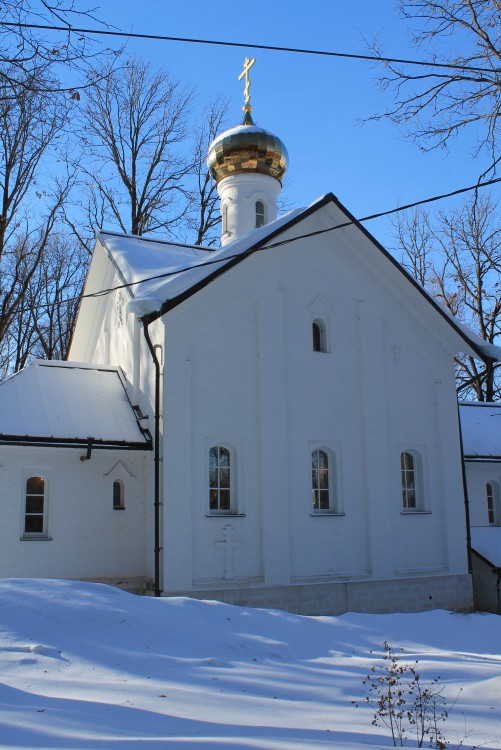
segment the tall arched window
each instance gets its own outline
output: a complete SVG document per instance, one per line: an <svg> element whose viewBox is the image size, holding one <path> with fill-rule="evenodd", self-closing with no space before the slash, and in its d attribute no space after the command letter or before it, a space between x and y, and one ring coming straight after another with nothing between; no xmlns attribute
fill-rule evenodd
<svg viewBox="0 0 501 750"><path fill-rule="evenodd" d="M41 476L32 476L27 479L26 484L24 527L24 535L29 536L44 536L46 533L46 499L45 494L46 490L45 481Z"/></svg>
<svg viewBox="0 0 501 750"><path fill-rule="evenodd" d="M222 207L222 232L223 234L227 232L228 230L228 205L226 202Z"/></svg>
<svg viewBox="0 0 501 750"><path fill-rule="evenodd" d="M256 222L255 226L258 228L264 226L265 222L265 209L263 201L257 201L255 205L256 217Z"/></svg>
<svg viewBox="0 0 501 750"><path fill-rule="evenodd" d="M417 482L417 472L416 459L413 453L409 451L405 451L400 454L401 472L402 498L402 506L404 510L418 510Z"/></svg>
<svg viewBox="0 0 501 750"><path fill-rule="evenodd" d="M496 506L497 504L497 488L495 483L491 482L486 484L486 493L488 516L488 523L493 526L498 525L497 510Z"/></svg>
<svg viewBox="0 0 501 750"><path fill-rule="evenodd" d="M113 483L113 509L125 509L124 498L124 486L122 482L116 479Z"/></svg>
<svg viewBox="0 0 501 750"><path fill-rule="evenodd" d="M327 511L331 510L331 494L329 470L329 456L327 452L321 449L312 450L312 489L313 511Z"/></svg>
<svg viewBox="0 0 501 750"><path fill-rule="evenodd" d="M222 446L215 446L210 448L209 453L209 507L211 512L230 512L233 510L232 483L232 476L231 455L230 450Z"/></svg>

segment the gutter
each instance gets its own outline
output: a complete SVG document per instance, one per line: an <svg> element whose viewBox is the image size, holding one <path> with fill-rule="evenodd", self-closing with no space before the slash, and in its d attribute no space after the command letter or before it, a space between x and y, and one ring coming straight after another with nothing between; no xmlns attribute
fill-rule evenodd
<svg viewBox="0 0 501 750"><path fill-rule="evenodd" d="M492 456L484 455L486 456L478 455L472 456L465 456L464 458L465 462L472 463L501 463L501 456Z"/></svg>
<svg viewBox="0 0 501 750"><path fill-rule="evenodd" d="M161 552L160 543L160 464L161 460L160 451L160 364L150 337L148 328L149 322L143 317L142 321L145 340L152 357L155 369L154 419L154 596L159 597L162 592L160 586L160 556Z"/></svg>
<svg viewBox="0 0 501 750"><path fill-rule="evenodd" d="M89 438L58 438L50 436L10 435L0 435L0 445L32 446L37 447L82 448L88 450L89 444ZM98 449L113 450L152 450L152 440L141 442L133 442L108 440L91 438L92 450Z"/></svg>

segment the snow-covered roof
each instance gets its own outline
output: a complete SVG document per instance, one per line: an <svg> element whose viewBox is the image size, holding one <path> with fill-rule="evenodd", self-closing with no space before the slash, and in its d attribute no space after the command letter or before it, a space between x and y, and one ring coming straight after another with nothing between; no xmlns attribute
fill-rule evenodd
<svg viewBox="0 0 501 750"><path fill-rule="evenodd" d="M127 447L149 447L148 435L141 430L128 398L118 368L75 363L35 360L23 370L0 383L0 443L39 442L86 443L90 437L99 444L113 445Z"/></svg>
<svg viewBox="0 0 501 750"><path fill-rule="evenodd" d="M244 254L259 241L269 236L271 232L278 230L296 216L301 214L303 210L295 210L260 228L223 247L212 250L196 246L189 246L148 239L141 237L101 231L99 238L113 262L123 276L125 283L134 285L130 289L133 299L127 307L137 315L142 316L159 310L165 301L176 297L205 279L218 268L224 266L227 262ZM157 277L143 282L153 276ZM193 269L185 272L186 268Z"/></svg>
<svg viewBox="0 0 501 750"><path fill-rule="evenodd" d="M418 292L416 299L425 299L469 347L468 354L474 352L482 359L489 361L501 360L501 349L485 342L456 320L433 299L382 246L367 230L332 194L326 194L306 208L294 210L224 246L214 250L104 231L100 233L99 240L126 284L133 284L129 288L132 298L127 308L139 317L158 317L171 309L171 302L178 303L239 261L268 245L272 246L285 236L287 242L316 235L346 227L355 241L363 236L398 272L398 278L405 278ZM306 224L297 231L299 225L323 209L327 209L324 216L314 224Z"/></svg>
<svg viewBox="0 0 501 750"><path fill-rule="evenodd" d="M473 549L495 567L501 568L501 527L475 527L471 529L471 545Z"/></svg>
<svg viewBox="0 0 501 750"><path fill-rule="evenodd" d="M483 458L501 458L501 404L473 402L460 404L460 415L463 439L463 450L465 458L472 460Z"/></svg>

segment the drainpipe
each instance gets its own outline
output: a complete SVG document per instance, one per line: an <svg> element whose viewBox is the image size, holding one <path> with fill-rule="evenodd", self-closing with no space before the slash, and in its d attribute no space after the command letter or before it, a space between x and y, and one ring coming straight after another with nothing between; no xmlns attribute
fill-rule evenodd
<svg viewBox="0 0 501 750"><path fill-rule="evenodd" d="M160 581L160 554L161 550L160 545L160 464L161 460L160 453L160 364L150 337L147 322L142 320L145 339L153 360L155 369L154 428L154 572L154 593L155 597L161 596Z"/></svg>
<svg viewBox="0 0 501 750"><path fill-rule="evenodd" d="M501 615L501 568L497 567L493 572L497 573L496 586L496 601L497 609L496 613Z"/></svg>
<svg viewBox="0 0 501 750"><path fill-rule="evenodd" d="M466 530L467 556L468 566L468 571L471 576L473 573L471 543L471 530L470 519L469 502L467 485L465 464L463 444L462 427L460 417L459 400L457 403L457 412L459 431L461 458L462 476L464 495Z"/></svg>

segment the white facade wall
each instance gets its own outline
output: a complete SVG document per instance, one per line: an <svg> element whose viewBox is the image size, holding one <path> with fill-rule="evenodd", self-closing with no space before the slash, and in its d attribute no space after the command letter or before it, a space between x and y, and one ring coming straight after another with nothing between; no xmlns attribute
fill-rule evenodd
<svg viewBox="0 0 501 750"><path fill-rule="evenodd" d="M110 450L93 450L90 460L81 461L80 456L86 455L86 449L39 447L0 446L0 496L2 500L2 524L0 534L0 569L2 577L49 577L120 581L125 579L151 578L153 569L153 544L148 499L150 494L148 464L151 460L150 452L130 452ZM47 539L23 539L26 480L30 476L42 476L45 481L48 518ZM124 488L125 510L113 510L113 484L115 480L121 481Z"/></svg>
<svg viewBox="0 0 501 750"><path fill-rule="evenodd" d="M205 288L165 317L165 371L163 495L164 527L164 590L169 593L194 589L255 586L278 587L317 581L375 580L467 574L463 497L452 354L399 298L356 256L330 237L256 254ZM236 515L215 517L208 512L208 451L212 444L228 446L236 459ZM316 447L329 451L337 465L338 514L321 516L311 513L311 453ZM400 451L413 450L419 459L423 513L403 514L400 477ZM326 325L327 352L312 352L312 322L321 319ZM226 537L231 526L231 567L229 576Z"/></svg>
<svg viewBox="0 0 501 750"><path fill-rule="evenodd" d="M490 483L493 488L494 494L494 507L495 521L496 525L501 525L501 504L500 500L501 476L501 463L493 461L491 462L466 462L466 470L471 527L489 527L488 509L486 488L486 484Z"/></svg>
<svg viewBox="0 0 501 750"><path fill-rule="evenodd" d="M114 292L97 298L93 308L94 315L89 314L90 306L86 310L86 320L80 323L82 332L88 334L88 344L83 357L80 344L77 340L70 350L69 360L80 360L94 364L103 364L120 367L128 383L127 392L132 405L138 405L145 416L153 415L154 393L154 370L151 356L144 338L143 325L127 307L130 297L126 289L118 289ZM111 262L105 255L105 251L98 241L95 251L102 269L103 277L101 287L108 288L119 287L124 282ZM163 353L163 323L159 321L150 325L150 332L154 345L159 345L158 356L162 361ZM153 434L153 418L145 424Z"/></svg>

